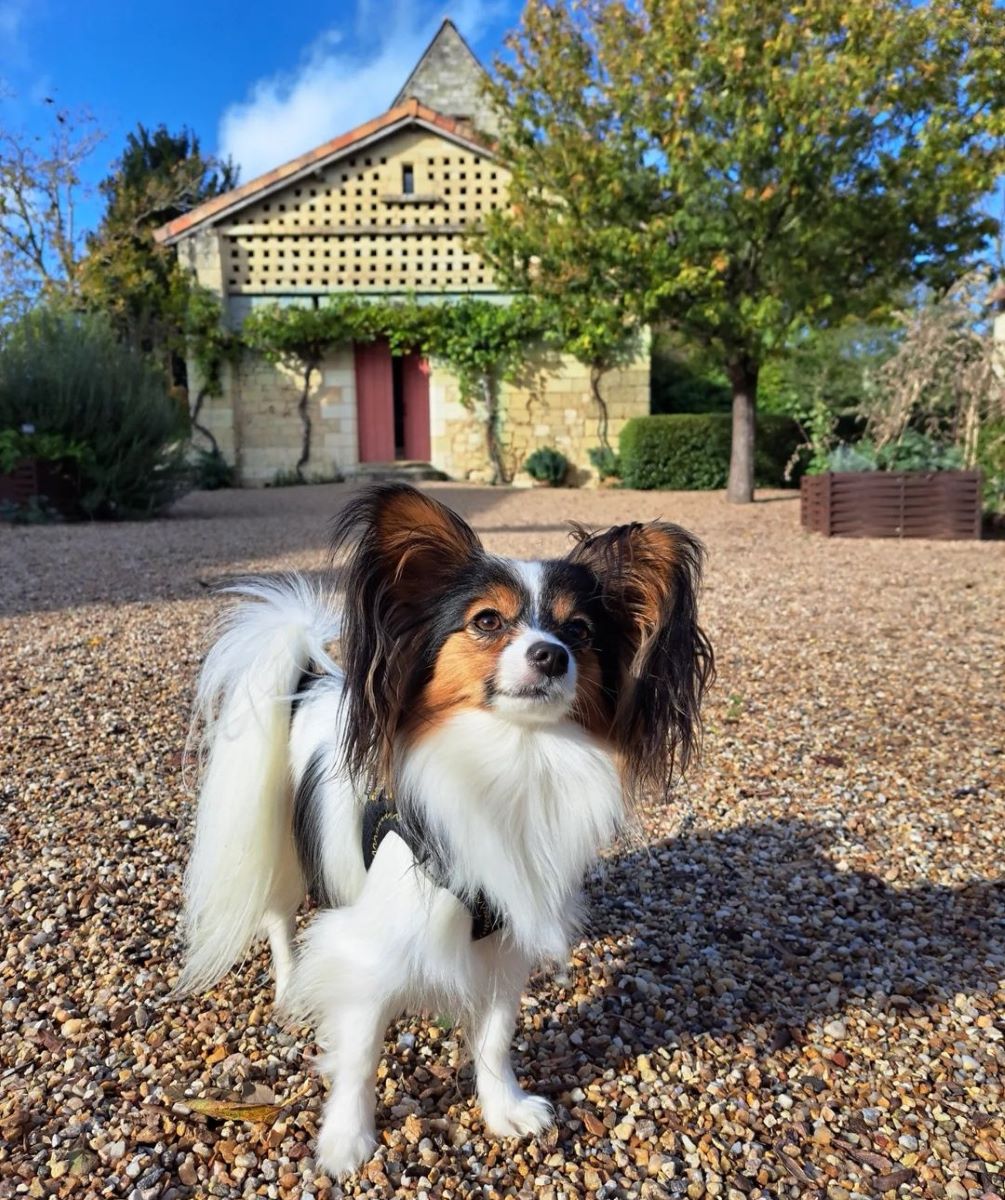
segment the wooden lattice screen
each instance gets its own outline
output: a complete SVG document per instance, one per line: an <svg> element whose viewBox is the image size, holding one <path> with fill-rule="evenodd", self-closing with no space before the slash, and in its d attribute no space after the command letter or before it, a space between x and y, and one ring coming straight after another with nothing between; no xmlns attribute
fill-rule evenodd
<svg viewBox="0 0 1005 1200"><path fill-rule="evenodd" d="M479 258L464 247L464 237L486 212L505 203L508 175L495 161L447 140L421 131L405 131L332 164L240 212L240 219L224 226L224 270L228 293L262 295L335 290L384 291L494 290L491 275Z"/></svg>

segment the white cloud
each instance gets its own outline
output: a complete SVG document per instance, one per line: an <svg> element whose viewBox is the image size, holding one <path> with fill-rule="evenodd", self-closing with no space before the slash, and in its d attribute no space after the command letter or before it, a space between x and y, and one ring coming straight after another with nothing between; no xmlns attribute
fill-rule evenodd
<svg viewBox="0 0 1005 1200"><path fill-rule="evenodd" d="M23 0L4 0L0 5L0 37L7 46L19 37L26 14L26 5Z"/></svg>
<svg viewBox="0 0 1005 1200"><path fill-rule="evenodd" d="M28 56L24 38L29 10L28 0L0 0L0 67L7 71L24 69L28 64Z"/></svg>
<svg viewBox="0 0 1005 1200"><path fill-rule="evenodd" d="M341 26L328 28L306 49L296 70L255 81L247 98L228 107L221 118L218 141L221 155L232 156L241 169L241 178L246 181L269 170L387 110L445 15L450 15L465 38L475 40L498 9L498 0L459 0L448 13L414 0L394 0L390 4L369 0L356 0L354 12Z"/></svg>

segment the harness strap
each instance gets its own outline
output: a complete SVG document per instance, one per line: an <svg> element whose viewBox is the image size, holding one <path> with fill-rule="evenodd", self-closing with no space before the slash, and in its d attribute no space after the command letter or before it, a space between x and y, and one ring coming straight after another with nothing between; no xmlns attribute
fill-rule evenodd
<svg viewBox="0 0 1005 1200"><path fill-rule="evenodd" d="M365 868L369 871L383 838L393 832L403 840L421 865L428 870L432 856L428 838L414 816L403 822L394 804L382 792L366 802L363 810L362 847ZM472 925L471 937L473 941L481 940L503 927L503 918L491 905L483 891L479 890L472 898L455 894L471 915Z"/></svg>

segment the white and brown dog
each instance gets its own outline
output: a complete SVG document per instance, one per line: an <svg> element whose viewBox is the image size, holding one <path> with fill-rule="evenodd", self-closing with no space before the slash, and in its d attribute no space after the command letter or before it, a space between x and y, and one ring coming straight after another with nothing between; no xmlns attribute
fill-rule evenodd
<svg viewBox="0 0 1005 1200"><path fill-rule="evenodd" d="M674 766L684 766L698 745L701 696L713 672L712 651L696 619L702 548L694 537L670 523L629 524L596 534L577 529L571 553L555 561L521 562L489 555L465 521L427 495L405 485L370 489L349 502L336 521L335 550L346 553L341 601L302 577L248 583L205 662L199 688L204 768L195 841L186 878L187 958L180 986L190 990L213 985L264 933L272 945L279 999L315 1019L331 1084L316 1154L324 1170L341 1177L363 1164L375 1148L375 1074L387 1023L404 1010L429 1009L461 1014L470 1042L485 1123L497 1135L536 1134L552 1121L549 1103L519 1089L508 1053L520 995L533 963L566 957L584 873L614 836L635 792L666 787ZM293 955L293 917L309 891L322 905ZM328 646L341 641L342 667L329 658Z"/></svg>

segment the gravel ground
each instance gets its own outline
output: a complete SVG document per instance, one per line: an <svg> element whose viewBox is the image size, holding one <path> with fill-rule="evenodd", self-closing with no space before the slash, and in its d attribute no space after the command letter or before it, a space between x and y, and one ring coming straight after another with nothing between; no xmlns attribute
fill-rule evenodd
<svg viewBox="0 0 1005 1200"><path fill-rule="evenodd" d="M800 533L797 500L778 492L741 511L714 494L489 490L446 485L432 490L468 516L493 550L526 556L562 552L569 517L597 525L662 514L696 530L711 550L704 614L718 652L719 680L707 706L706 756L668 807L643 812L640 837L616 850L590 883L592 921L564 976L535 978L523 1005L514 1051L519 1075L557 1105L558 1129L540 1142L490 1140L481 1126L462 1040L444 1016L401 1023L390 1032L379 1084L380 1154L345 1194L453 1196L628 1197L995 1197L1005 1190L1005 887L1000 878L1005 840L1005 543L830 542ZM0 795L0 910L5 944L0 982L0 1195L341 1197L310 1156L323 1092L309 1067L310 1031L274 1024L265 954L255 956L213 993L182 1003L163 999L178 970L179 886L193 812L181 765L188 703L215 604L211 588L245 572L323 565L326 523L346 493L342 487L193 495L159 523L0 530ZM181 1096L277 1105L251 1120L223 1120L180 1103Z"/></svg>

